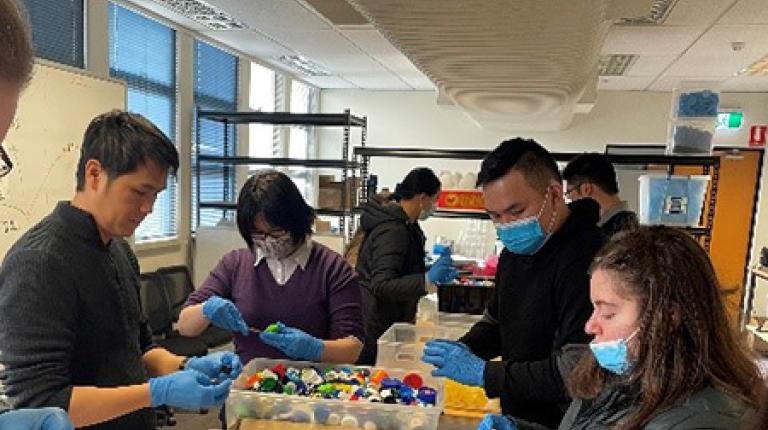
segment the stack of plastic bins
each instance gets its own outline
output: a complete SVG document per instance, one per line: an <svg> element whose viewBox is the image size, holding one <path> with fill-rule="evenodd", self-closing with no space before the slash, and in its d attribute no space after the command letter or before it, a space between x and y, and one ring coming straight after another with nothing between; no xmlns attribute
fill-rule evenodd
<svg viewBox="0 0 768 430"><path fill-rule="evenodd" d="M246 389L246 380L251 376L265 369L271 369L280 364L288 368L293 367L300 369L312 366L322 370L347 368L358 369L369 369L373 375L377 370L385 370L391 378L401 379L412 370L376 367L320 364L308 362L255 358L248 363L235 383L226 402L227 423L236 423L245 419L276 420L354 427L370 430L436 430L442 409L443 385L442 378L433 378L429 373L419 372L425 385L437 390L438 407L431 407L319 398L254 391Z"/></svg>
<svg viewBox="0 0 768 430"><path fill-rule="evenodd" d="M712 154L712 141L715 131L719 101L719 93L715 88L719 84L710 82L703 83L691 82L683 82L674 92L672 102L672 113L669 123L667 153L672 154Z"/></svg>
<svg viewBox="0 0 768 430"><path fill-rule="evenodd" d="M388 368L402 368L411 369L427 374L432 371L434 367L421 361L425 344L429 340L437 338L456 340L463 336L482 316L462 314L446 314L440 313L438 327L416 326L404 323L396 323L378 339L377 366ZM462 416L478 417L488 413L498 412L500 409L498 399L489 400L485 395L483 388L466 386L447 379L446 378L442 405L446 414Z"/></svg>
<svg viewBox="0 0 768 430"><path fill-rule="evenodd" d="M710 177L705 175L693 175L689 176L660 174L647 174L639 177L639 221L643 224L656 224L697 227L699 226Z"/></svg>

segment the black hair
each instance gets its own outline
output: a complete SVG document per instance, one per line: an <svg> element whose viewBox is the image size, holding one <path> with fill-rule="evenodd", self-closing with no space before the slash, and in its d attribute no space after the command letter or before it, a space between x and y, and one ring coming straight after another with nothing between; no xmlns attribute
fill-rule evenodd
<svg viewBox="0 0 768 430"><path fill-rule="evenodd" d="M118 110L114 110L95 117L91 122L85 132L76 174L77 184L77 191L83 191L85 184L85 167L87 162L92 159L97 160L106 171L110 181L122 175L136 171L140 166L152 162L174 174L179 165L179 155L174 145L166 135L151 122L141 115Z"/></svg>
<svg viewBox="0 0 768 430"><path fill-rule="evenodd" d="M528 184L537 189L544 192L551 181L561 182L562 180L556 162L550 153L536 141L532 139L515 138L506 140L501 143L483 159L476 185L479 187L496 180L507 174L512 169L520 171Z"/></svg>
<svg viewBox="0 0 768 430"><path fill-rule="evenodd" d="M267 223L274 227L280 227L290 232L294 243L298 243L311 233L315 215L314 209L307 204L293 181L284 173L273 170L263 170L256 173L245 182L239 194L237 208L237 222L239 231L249 248L253 247L252 235L255 228L255 222L258 215L263 215Z"/></svg>
<svg viewBox="0 0 768 430"><path fill-rule="evenodd" d="M402 199L409 199L419 194L424 193L430 196L436 195L442 186L439 179L431 169L424 167L417 167L410 171L401 182L396 185L394 193L392 195L392 199L399 201Z"/></svg>
<svg viewBox="0 0 768 430"><path fill-rule="evenodd" d="M619 194L618 186L616 174L614 167L607 159L604 154L596 153L584 153L571 160L563 170L563 178L570 183L578 183L589 182L595 184L603 191L609 194Z"/></svg>

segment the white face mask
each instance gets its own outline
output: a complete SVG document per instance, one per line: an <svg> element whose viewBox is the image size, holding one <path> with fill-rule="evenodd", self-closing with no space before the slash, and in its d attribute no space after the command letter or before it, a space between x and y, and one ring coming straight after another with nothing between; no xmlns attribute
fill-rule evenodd
<svg viewBox="0 0 768 430"><path fill-rule="evenodd" d="M285 233L284 235L277 237L266 236L265 238L257 237L252 237L254 246L260 249L267 258L282 259L290 255L296 248L290 233Z"/></svg>

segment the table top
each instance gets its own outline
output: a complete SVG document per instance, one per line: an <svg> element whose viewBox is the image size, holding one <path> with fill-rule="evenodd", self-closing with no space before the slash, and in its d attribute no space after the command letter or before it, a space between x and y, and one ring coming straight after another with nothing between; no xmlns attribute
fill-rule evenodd
<svg viewBox="0 0 768 430"><path fill-rule="evenodd" d="M230 427L239 430L329 430L328 426L320 424L308 423L298 423L286 421L272 420L243 419L238 426ZM475 430L480 422L480 418L470 418L451 416L443 414L440 418L438 428L440 430ZM356 427L333 426L332 429L337 430L361 430Z"/></svg>

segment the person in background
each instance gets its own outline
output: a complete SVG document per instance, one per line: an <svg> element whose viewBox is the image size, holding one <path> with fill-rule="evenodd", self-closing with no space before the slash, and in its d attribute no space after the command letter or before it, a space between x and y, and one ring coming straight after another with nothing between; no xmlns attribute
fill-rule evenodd
<svg viewBox="0 0 768 430"><path fill-rule="evenodd" d="M687 430L697 429L730 430L751 428L760 397L765 388L753 358L730 327L716 274L704 249L683 231L656 225L618 234L600 252L591 267L591 299L595 309L584 329L592 338L591 353L586 353L569 377L568 390L574 399L558 429ZM512 417L490 415L481 422L480 429L522 430L543 428Z"/></svg>
<svg viewBox="0 0 768 430"><path fill-rule="evenodd" d="M236 352L245 363L256 357L285 358L333 363L354 363L362 347L363 331L359 285L354 271L339 254L311 239L311 229L315 216L314 210L306 203L293 181L283 173L272 170L263 170L249 178L240 191L237 207L237 222L240 233L247 247L229 252L219 262L197 291L191 294L179 318L178 329L185 336L196 336L211 324L235 332L234 340ZM279 322L279 331L275 334L264 330L273 322Z"/></svg>
<svg viewBox="0 0 768 430"><path fill-rule="evenodd" d="M425 237L418 222L429 218L434 211L441 185L439 180L431 169L420 167L411 170L396 188L389 201L380 203L373 199L364 205L360 224L366 236L360 248L356 267L362 288L363 310L365 321L365 345L358 364L374 365L376 359L378 338L395 322L414 322L419 299L433 289L435 284L449 282L458 275L448 254L443 255L427 270L425 264Z"/></svg>
<svg viewBox="0 0 768 430"><path fill-rule="evenodd" d="M575 364L589 339L582 329L592 311L589 295L588 265L603 243L603 237L597 226L598 204L592 200L586 199L566 205L563 195L562 182L557 165L550 153L535 141L515 138L503 142L484 158L478 178L487 212L496 226L498 236L505 248L499 258L495 291L481 319L458 342L439 340L428 342L425 347L423 361L435 365L434 375L447 377L467 385L483 387L490 398L501 397L502 412L547 426L555 426L561 420L567 401L563 378ZM500 356L502 361L488 361Z"/></svg>
<svg viewBox="0 0 768 430"><path fill-rule="evenodd" d="M584 198L590 198L596 201L600 207L600 217L598 225L608 239L618 231L638 228L639 223L636 214L628 208L628 204L619 197L618 181L614 167L603 154L595 153L586 153L578 156L569 162L563 171L563 178L566 182L565 198L575 201Z"/></svg>
<svg viewBox="0 0 768 430"><path fill-rule="evenodd" d="M96 429L155 429L155 413L151 407L166 405L198 410L221 404L229 393L230 379L236 377L242 367L233 353L219 353L204 357L187 358L174 355L153 343L150 329L140 310L138 261L124 238L130 236L152 209L157 194L165 188L168 170L178 168L178 154L172 142L153 124L139 115L120 111L114 111L97 116L89 125L84 136L76 174L76 192L71 202L60 202L50 214L20 237L5 256L0 273L0 378L4 385L4 395L13 408L53 406L66 409L75 426ZM31 412L27 423L40 422Z"/></svg>

